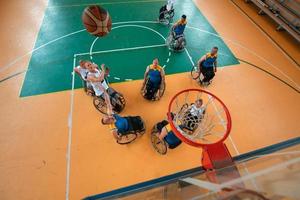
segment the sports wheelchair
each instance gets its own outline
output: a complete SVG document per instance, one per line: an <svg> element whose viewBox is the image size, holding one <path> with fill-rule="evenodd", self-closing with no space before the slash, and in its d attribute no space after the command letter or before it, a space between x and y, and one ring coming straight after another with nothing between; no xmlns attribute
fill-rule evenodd
<svg viewBox="0 0 300 200"><path fill-rule="evenodd" d="M112 107L112 109L115 113L119 113L125 108L126 102L124 96L120 93L114 90L113 88L109 87L107 90L108 95L109 95ZM107 114L107 105L103 96L104 95L99 96L95 96L95 93L93 96L93 103L96 109L102 113L105 114Z"/></svg>
<svg viewBox="0 0 300 200"><path fill-rule="evenodd" d="M151 134L151 141L152 145L157 152L162 155L164 155L166 154L168 149L173 149L180 145L182 143L180 139L176 137L174 133L170 134L170 133L165 137L163 141L159 139L158 134L161 132L162 128L168 124L168 122L167 120L163 120L155 125L152 129Z"/></svg>
<svg viewBox="0 0 300 200"><path fill-rule="evenodd" d="M215 72L212 70L204 70L202 66L203 60L200 64L200 66L192 66L192 68L190 72L191 74L192 79L197 80L198 80L198 83L203 86L207 86L211 84L212 82L213 77L215 76ZM209 81L205 81L205 77L207 77L207 79L211 79Z"/></svg>
<svg viewBox="0 0 300 200"><path fill-rule="evenodd" d="M142 135L145 133L146 129L144 121L142 120L140 116L127 116L129 117L125 117L128 122L130 129L130 130L124 133L119 133L119 137L117 141L118 144L128 144L134 141L138 136L138 135Z"/></svg>
<svg viewBox="0 0 300 200"><path fill-rule="evenodd" d="M173 6L171 9L171 10L168 11L167 9L167 5L165 5L161 7L159 13L159 22L164 25L169 25L173 18L175 13L174 10Z"/></svg>
<svg viewBox="0 0 300 200"><path fill-rule="evenodd" d="M169 49L175 52L179 52L184 51L186 44L185 34L179 35L176 36L176 35L174 31L171 31L171 32L168 37L166 41L166 45L170 48Z"/></svg>
<svg viewBox="0 0 300 200"><path fill-rule="evenodd" d="M148 100L154 101L158 100L163 96L165 89L165 84L164 82L163 87L154 87L152 83L149 81L149 77L146 81L146 82L145 86L141 88L141 93L144 98Z"/></svg>

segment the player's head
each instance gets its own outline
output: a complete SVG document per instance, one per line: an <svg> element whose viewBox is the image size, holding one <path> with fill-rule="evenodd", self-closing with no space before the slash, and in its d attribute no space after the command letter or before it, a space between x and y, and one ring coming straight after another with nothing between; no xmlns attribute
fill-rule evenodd
<svg viewBox="0 0 300 200"><path fill-rule="evenodd" d="M84 60L80 60L79 63L80 67L84 68L85 70L86 68L85 63L87 62Z"/></svg>
<svg viewBox="0 0 300 200"><path fill-rule="evenodd" d="M218 46L217 48L216 46L212 48L211 53L213 55L217 54L218 50Z"/></svg>
<svg viewBox="0 0 300 200"><path fill-rule="evenodd" d="M157 66L159 63L158 59L156 58L154 59L152 64L155 66Z"/></svg>
<svg viewBox="0 0 300 200"><path fill-rule="evenodd" d="M181 18L181 22L185 22L187 17L186 15L182 15Z"/></svg>
<svg viewBox="0 0 300 200"><path fill-rule="evenodd" d="M92 64L90 61L85 61L84 65L86 69L91 70Z"/></svg>
<svg viewBox="0 0 300 200"><path fill-rule="evenodd" d="M203 100L201 99L197 99L195 102L196 107L200 108L203 104Z"/></svg>
<svg viewBox="0 0 300 200"><path fill-rule="evenodd" d="M90 70L92 71L96 71L97 68L98 70L98 65L94 63L90 63Z"/></svg>
<svg viewBox="0 0 300 200"><path fill-rule="evenodd" d="M114 123L115 120L113 116L109 116L108 115L104 116L101 120L101 123L104 125L106 125Z"/></svg>

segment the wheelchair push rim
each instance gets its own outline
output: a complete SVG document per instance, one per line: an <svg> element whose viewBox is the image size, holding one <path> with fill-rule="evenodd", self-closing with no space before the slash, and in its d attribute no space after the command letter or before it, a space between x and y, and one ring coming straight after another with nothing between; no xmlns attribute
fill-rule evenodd
<svg viewBox="0 0 300 200"><path fill-rule="evenodd" d="M196 66L192 66L191 71L191 76L193 80L197 80L200 76L200 74L199 70Z"/></svg>
<svg viewBox="0 0 300 200"><path fill-rule="evenodd" d="M135 133L129 133L125 135L122 135L117 141L118 144L128 144L132 142L137 138L137 134Z"/></svg>
<svg viewBox="0 0 300 200"><path fill-rule="evenodd" d="M156 136L157 131L154 129L153 128L151 135L151 142L153 147L159 154L164 155L167 153L167 147L168 149L166 142L159 139L157 135Z"/></svg>
<svg viewBox="0 0 300 200"><path fill-rule="evenodd" d="M97 110L104 114L107 114L107 106L105 102L105 100L100 97L96 97L98 96L94 97L93 102L94 105Z"/></svg>

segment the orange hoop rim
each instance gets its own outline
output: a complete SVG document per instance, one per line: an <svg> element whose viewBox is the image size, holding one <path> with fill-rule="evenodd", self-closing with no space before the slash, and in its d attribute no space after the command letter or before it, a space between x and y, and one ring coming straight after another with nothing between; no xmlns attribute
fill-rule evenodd
<svg viewBox="0 0 300 200"><path fill-rule="evenodd" d="M223 101L215 95L210 92L200 89L186 89L179 92L175 95L173 97L170 102L168 107L168 111L167 115L168 121L173 131L178 138L184 142L192 146L197 147L205 147L213 145L224 142L229 135L232 127L232 122L230 113L227 107ZM191 91L201 92L211 96L219 102L222 106L225 112L227 120L226 130L224 136L218 141L214 143L209 144L205 144L193 141L185 137L181 132L177 130L172 119L171 108L173 103L178 96L182 94Z"/></svg>

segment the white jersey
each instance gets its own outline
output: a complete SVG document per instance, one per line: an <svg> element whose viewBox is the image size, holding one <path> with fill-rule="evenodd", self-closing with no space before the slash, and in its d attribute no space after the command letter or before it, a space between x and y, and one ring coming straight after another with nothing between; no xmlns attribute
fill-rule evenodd
<svg viewBox="0 0 300 200"><path fill-rule="evenodd" d="M77 66L76 68L77 68L79 72L82 79L86 81L87 76L89 72L89 70L87 69L82 68L81 66Z"/></svg>
<svg viewBox="0 0 300 200"><path fill-rule="evenodd" d="M206 107L202 106L199 108L197 108L194 104L192 105L191 106L190 111L191 115L198 117L202 116L204 114L205 108Z"/></svg>
<svg viewBox="0 0 300 200"><path fill-rule="evenodd" d="M175 2L175 0L167 0L167 6L166 7L169 12L171 9L172 9Z"/></svg>
<svg viewBox="0 0 300 200"><path fill-rule="evenodd" d="M102 82L91 82L91 84L95 92L96 96L100 96L105 92L101 90L100 87L102 86L106 91L109 87L106 81L105 82L105 78ZM102 73L98 70L95 71L97 72L90 72L89 71L88 76L93 76L97 78L99 78L101 74Z"/></svg>

